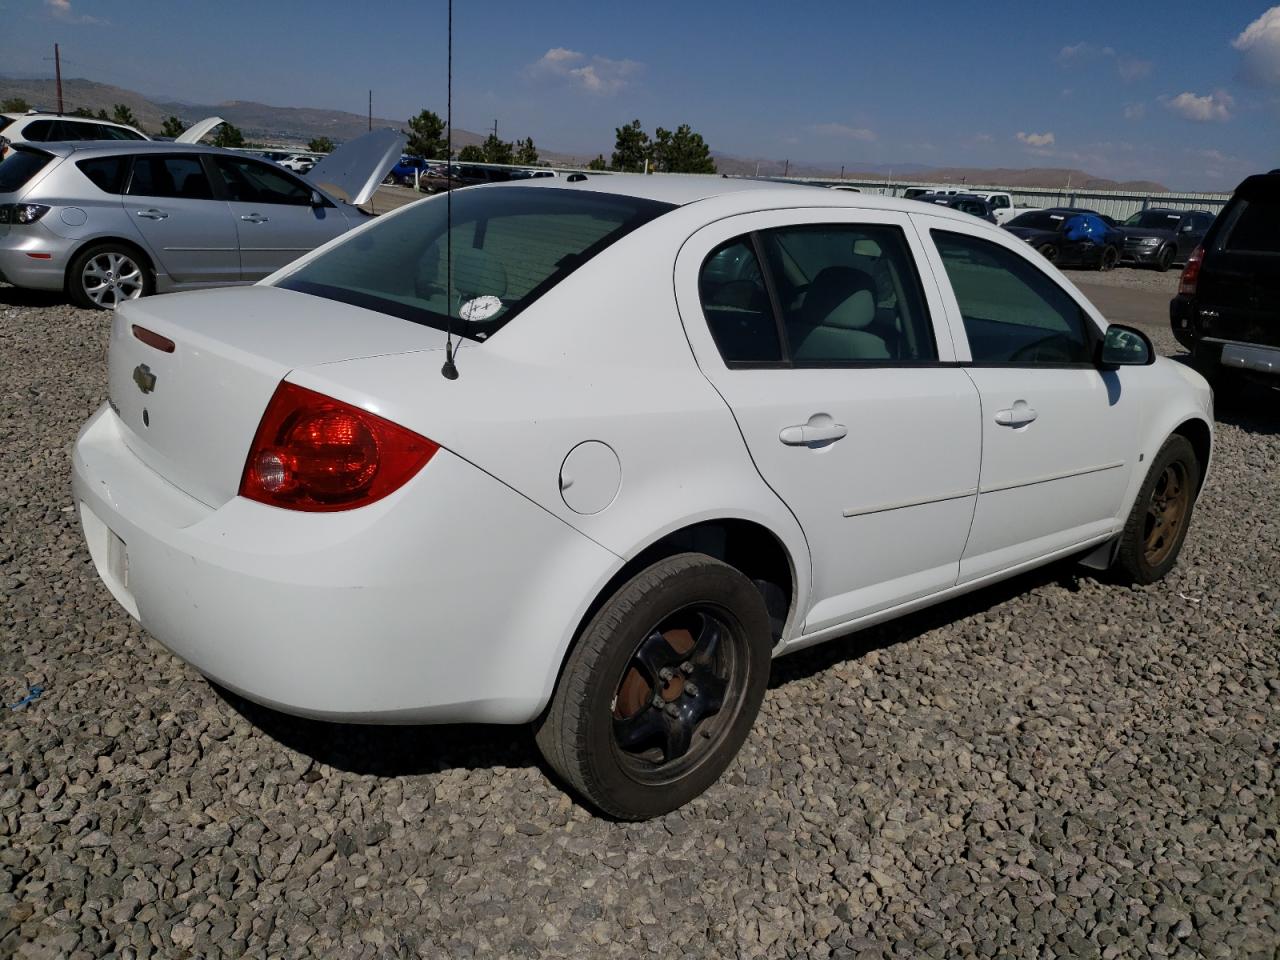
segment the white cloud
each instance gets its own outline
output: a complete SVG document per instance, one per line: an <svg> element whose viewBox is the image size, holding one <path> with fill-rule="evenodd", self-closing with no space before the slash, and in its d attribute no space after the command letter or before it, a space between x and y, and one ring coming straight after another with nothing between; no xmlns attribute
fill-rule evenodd
<svg viewBox="0 0 1280 960"><path fill-rule="evenodd" d="M1054 145L1055 141L1055 135L1051 132L1039 133L1041 134L1021 132L1016 133L1016 139L1025 145L1035 148L1042 148Z"/></svg>
<svg viewBox="0 0 1280 960"><path fill-rule="evenodd" d="M877 139L875 132L866 128L856 128L846 124L835 122L814 125L811 129L817 135L838 137L857 140L865 142L871 142Z"/></svg>
<svg viewBox="0 0 1280 960"><path fill-rule="evenodd" d="M1078 59L1089 59L1099 57L1110 57L1116 55L1114 48L1107 46L1100 46L1086 41L1082 41L1076 44L1065 46L1060 50L1057 59L1061 62L1065 62Z"/></svg>
<svg viewBox="0 0 1280 960"><path fill-rule="evenodd" d="M565 48L551 48L539 60L528 66L528 72L531 76L556 78L569 83L588 93L599 95L611 95L625 87L642 68L642 64L631 60L615 60L599 56L591 56Z"/></svg>
<svg viewBox="0 0 1280 960"><path fill-rule="evenodd" d="M1120 57L1117 61L1117 69L1121 78L1126 81L1131 81L1149 76L1153 65L1151 61L1130 57Z"/></svg>
<svg viewBox="0 0 1280 960"><path fill-rule="evenodd" d="M1121 53L1111 46L1103 46L1084 41L1075 44L1062 47L1056 57L1057 61L1064 66L1079 62L1104 59L1115 61L1117 71L1122 80L1128 82L1148 76L1152 72L1153 62Z"/></svg>
<svg viewBox="0 0 1280 960"><path fill-rule="evenodd" d="M1233 47L1242 54L1246 76L1260 84L1280 86L1280 5L1269 9L1246 27L1232 43Z"/></svg>
<svg viewBox="0 0 1280 960"><path fill-rule="evenodd" d="M1188 120L1199 122L1222 121L1230 120L1234 99L1224 91L1217 92L1200 96L1190 92L1184 92L1172 98L1163 98L1166 107Z"/></svg>
<svg viewBox="0 0 1280 960"><path fill-rule="evenodd" d="M71 0L44 0L46 7L54 17L68 23L101 24L105 21L86 14L77 14L72 8Z"/></svg>
<svg viewBox="0 0 1280 960"><path fill-rule="evenodd" d="M1123 110L1123 115L1125 119L1132 120L1141 120L1145 115L1145 104L1140 102L1126 104Z"/></svg>

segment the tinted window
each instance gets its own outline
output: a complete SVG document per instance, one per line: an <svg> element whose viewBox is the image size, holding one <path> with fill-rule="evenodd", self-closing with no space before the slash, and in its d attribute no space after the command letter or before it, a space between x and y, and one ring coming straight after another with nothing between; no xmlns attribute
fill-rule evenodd
<svg viewBox="0 0 1280 960"><path fill-rule="evenodd" d="M14 192L24 186L53 159L52 155L42 151L21 149L13 149L0 163L0 193Z"/></svg>
<svg viewBox="0 0 1280 960"><path fill-rule="evenodd" d="M991 198L990 202L993 209L1001 209L1008 208L1010 205L1008 198L1003 196L996 196Z"/></svg>
<svg viewBox="0 0 1280 960"><path fill-rule="evenodd" d="M1047 211L1030 211L1019 215L1008 222L1008 226L1020 227L1050 231L1058 231L1067 218L1067 214Z"/></svg>
<svg viewBox="0 0 1280 960"><path fill-rule="evenodd" d="M1280 253L1280 200L1263 198L1248 199L1238 198L1233 204L1233 208L1228 217L1223 244L1224 249L1234 251L1272 253Z"/></svg>
<svg viewBox="0 0 1280 960"><path fill-rule="evenodd" d="M770 303L759 262L749 238L738 238L721 245L709 255L702 267L699 278L700 301L710 330L723 359L728 363L743 362L779 362L782 357L776 321Z"/></svg>
<svg viewBox="0 0 1280 960"><path fill-rule="evenodd" d="M124 128L106 125L98 125L98 139L122 141L144 141L146 138L138 133Z"/></svg>
<svg viewBox="0 0 1280 960"><path fill-rule="evenodd" d="M52 138L65 141L92 140L105 139L102 126L98 124L63 120L55 121Z"/></svg>
<svg viewBox="0 0 1280 960"><path fill-rule="evenodd" d="M22 139L32 142L47 142L53 139L52 135L53 121L47 120L37 120L27 124L20 134Z"/></svg>
<svg viewBox="0 0 1280 960"><path fill-rule="evenodd" d="M10 118L0 115L0 131L2 131L14 121Z"/></svg>
<svg viewBox="0 0 1280 960"><path fill-rule="evenodd" d="M1161 211L1142 211L1132 215L1124 221L1124 226L1148 229L1161 229L1176 230L1183 215L1177 212Z"/></svg>
<svg viewBox="0 0 1280 960"><path fill-rule="evenodd" d="M1064 290L1022 256L995 243L962 234L932 231L960 309L974 362L981 363L1085 363L1091 360L1093 351L1087 319L1078 305Z"/></svg>
<svg viewBox="0 0 1280 960"><path fill-rule="evenodd" d="M135 157L128 194L140 196L200 199L212 199L212 193L208 179L198 158L193 156L152 156L145 155Z"/></svg>
<svg viewBox="0 0 1280 960"><path fill-rule="evenodd" d="M498 187L457 193L452 200L452 230L448 230L445 202L423 202L391 216L309 262L279 283L281 287L353 304L440 329L450 326L457 332L484 340L580 266L625 235L672 208L668 203L574 190ZM449 318L462 316L461 307L470 304L471 321ZM599 303L592 309L609 310L609 303Z"/></svg>
<svg viewBox="0 0 1280 960"><path fill-rule="evenodd" d="M800 364L863 361L912 361L937 359L936 347L909 250L900 228L880 225L818 225L771 230L760 235L782 315L788 358Z"/></svg>
<svg viewBox="0 0 1280 960"><path fill-rule="evenodd" d="M226 185L231 200L253 203L303 205L310 205L312 190L277 167L249 159L217 157L215 163Z"/></svg>
<svg viewBox="0 0 1280 960"><path fill-rule="evenodd" d="M119 194L123 192L124 181L128 170L128 158L121 156L95 158L79 161L75 164L93 184L106 193Z"/></svg>

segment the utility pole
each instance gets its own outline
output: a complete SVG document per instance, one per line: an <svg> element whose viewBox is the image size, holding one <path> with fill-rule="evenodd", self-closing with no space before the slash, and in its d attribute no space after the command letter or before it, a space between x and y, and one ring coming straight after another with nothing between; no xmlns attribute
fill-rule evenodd
<svg viewBox="0 0 1280 960"><path fill-rule="evenodd" d="M494 118L493 131L492 131L494 139L497 140L498 134L498 118Z"/></svg>
<svg viewBox="0 0 1280 960"><path fill-rule="evenodd" d="M55 54L54 58L55 64L57 104L57 111L60 116L64 113L64 105L60 63L60 48L58 43L55 43Z"/></svg>
<svg viewBox="0 0 1280 960"><path fill-rule="evenodd" d="M368 129L372 131L372 91L371 88L368 92Z"/></svg>
<svg viewBox="0 0 1280 960"><path fill-rule="evenodd" d="M784 171L783 176L786 177L789 171L789 159L784 161Z"/></svg>
<svg viewBox="0 0 1280 960"><path fill-rule="evenodd" d="M840 179L843 180L845 175L845 167L843 164L841 167L840 175Z"/></svg>

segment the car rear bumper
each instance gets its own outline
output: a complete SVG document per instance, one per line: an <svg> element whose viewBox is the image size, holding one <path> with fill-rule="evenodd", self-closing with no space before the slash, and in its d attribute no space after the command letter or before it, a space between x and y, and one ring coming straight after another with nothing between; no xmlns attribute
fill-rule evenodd
<svg viewBox="0 0 1280 960"><path fill-rule="evenodd" d="M10 227L0 237L0 280L24 288L47 290L63 290L67 266L76 243L57 236L39 224L22 227Z"/></svg>
<svg viewBox="0 0 1280 960"><path fill-rule="evenodd" d="M105 404L82 429L73 453L73 490L91 557L107 588L158 641L211 679L259 703L294 714L351 722L525 722L535 717L548 700L565 650L588 604L621 563L616 556L466 461L442 449L410 483L382 501L348 512L309 514L275 508L236 497L216 510L188 497L137 459L122 442L117 415Z"/></svg>
<svg viewBox="0 0 1280 960"><path fill-rule="evenodd" d="M1205 343L1213 343L1220 349L1219 364L1223 367L1271 377L1280 377L1280 347L1206 339Z"/></svg>

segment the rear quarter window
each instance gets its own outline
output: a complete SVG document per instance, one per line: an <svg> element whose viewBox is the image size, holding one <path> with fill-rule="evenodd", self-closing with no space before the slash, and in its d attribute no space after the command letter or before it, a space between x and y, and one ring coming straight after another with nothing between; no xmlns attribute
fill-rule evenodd
<svg viewBox="0 0 1280 960"><path fill-rule="evenodd" d="M15 149L8 154L4 160L0 162L0 193L12 193L22 188L29 182L54 159L52 155L42 151L22 149Z"/></svg>
<svg viewBox="0 0 1280 960"><path fill-rule="evenodd" d="M28 123L20 133L21 138L30 142L46 142L52 139L53 122L49 120L38 120Z"/></svg>
<svg viewBox="0 0 1280 960"><path fill-rule="evenodd" d="M1221 246L1225 251L1280 254L1280 198L1259 197L1250 199L1237 198L1227 213Z"/></svg>
<svg viewBox="0 0 1280 960"><path fill-rule="evenodd" d="M108 194L122 194L128 169L129 157L102 157L78 161L75 166L99 189Z"/></svg>

